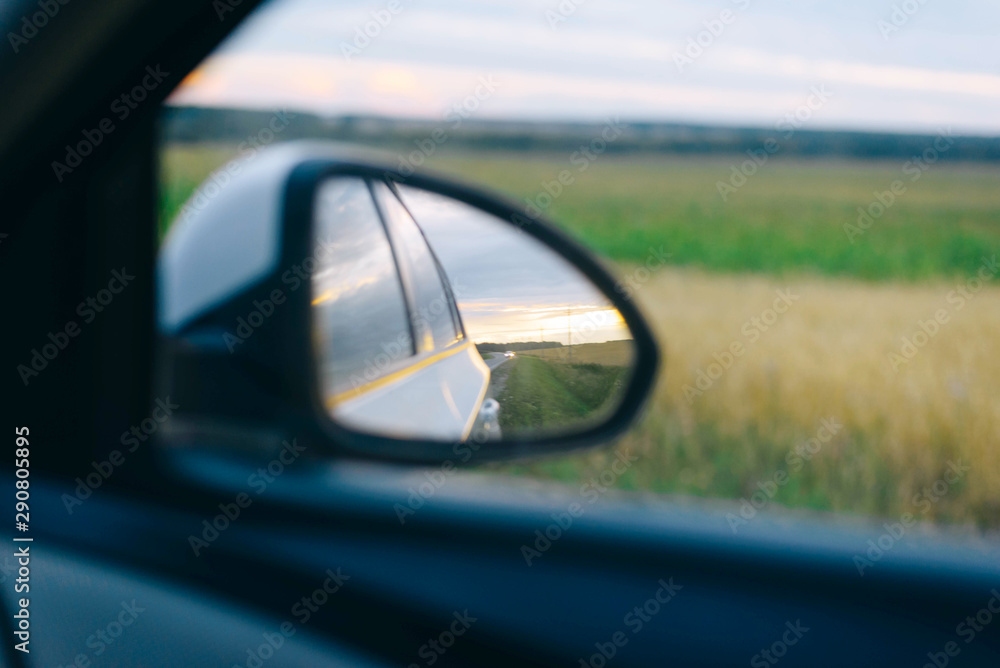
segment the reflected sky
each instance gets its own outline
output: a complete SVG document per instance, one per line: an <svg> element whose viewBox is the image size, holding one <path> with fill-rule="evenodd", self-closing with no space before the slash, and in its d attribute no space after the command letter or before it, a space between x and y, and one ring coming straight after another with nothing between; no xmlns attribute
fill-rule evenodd
<svg viewBox="0 0 1000 668"><path fill-rule="evenodd" d="M631 338L620 315L594 286L568 262L516 227L462 203L428 192L400 186L401 197L421 227L451 282L468 335L476 342L556 341L563 344L595 343Z"/></svg>
<svg viewBox="0 0 1000 668"><path fill-rule="evenodd" d="M341 178L325 181L317 191L315 242L322 247L315 252L320 264L312 275L312 303L316 328L313 337L322 365L321 379L327 392L340 392L370 381L372 360L395 344L401 358L413 352L407 313L401 284L395 270L392 252L365 182L360 179Z"/></svg>
<svg viewBox="0 0 1000 668"><path fill-rule="evenodd" d="M990 0L909 3L918 9L911 15L893 14L900 2L789 0L655 0L563 2L578 9L560 15L558 0L398 0L401 11L382 27L375 24L370 41L357 37L377 11L386 16L387 1L273 0L251 17L237 35L192 75L170 100L175 103L262 108L285 106L331 115L350 113L444 119L452 106L473 94L482 77L492 77L498 86L476 108L475 117L601 121L617 114L623 119L770 126L805 103L813 86L825 84L833 97L809 118L809 127L935 132L949 124L958 132L993 134L1000 132L1000 116L994 112L1000 96L1000 50L995 48L1000 4ZM696 38L705 45L689 64L677 60ZM717 23L723 11L731 12L729 23L720 31ZM702 35L713 24L718 35Z"/></svg>

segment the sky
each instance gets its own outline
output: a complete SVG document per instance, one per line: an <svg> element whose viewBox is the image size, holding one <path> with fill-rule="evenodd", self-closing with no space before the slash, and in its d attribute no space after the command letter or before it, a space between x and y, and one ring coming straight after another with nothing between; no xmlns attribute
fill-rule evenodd
<svg viewBox="0 0 1000 668"><path fill-rule="evenodd" d="M992 0L716 0L705 2L674 0L379 0L373 1L273 0L260 9L172 95L172 104L301 109L325 115L372 114L403 118L446 119L458 109L480 118L601 121L607 119L772 127L791 115L801 127L935 133L948 126L961 134L1000 135L1000 4Z"/></svg>
<svg viewBox="0 0 1000 668"><path fill-rule="evenodd" d="M555 341L567 345L630 339L631 335L620 314L600 291L569 262L518 228L461 202L421 190L400 186L400 196L420 226L449 279L468 335L475 342Z"/></svg>

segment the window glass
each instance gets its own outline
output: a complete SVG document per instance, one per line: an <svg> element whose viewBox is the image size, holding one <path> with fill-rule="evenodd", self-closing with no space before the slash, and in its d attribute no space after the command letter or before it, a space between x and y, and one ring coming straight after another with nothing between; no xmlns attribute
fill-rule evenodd
<svg viewBox="0 0 1000 668"><path fill-rule="evenodd" d="M399 253L401 268L409 276L413 291L414 311L412 315L414 336L421 351L440 349L449 345L461 337L461 331L456 320L449 297L443 282L441 271L418 225L398 199L384 183L376 183L374 188L386 218L386 222Z"/></svg>
<svg viewBox="0 0 1000 668"><path fill-rule="evenodd" d="M384 375L413 354L413 344L408 322L408 313L391 248L367 186L361 179L332 179L320 187L317 194L315 228L316 255L321 262L312 279L315 332L322 362L322 379L324 391L330 396L359 387Z"/></svg>
<svg viewBox="0 0 1000 668"><path fill-rule="evenodd" d="M614 447L492 467L493 472L611 488L723 500L720 526L739 534L760 515L804 508L899 521L954 524L1000 535L1000 234L1000 116L995 112L1000 82L995 30L1000 4L978 0L926 3L904 20L876 2L784 3L636 0L626 12L615 2L561 3L556 0L406 3L376 32L366 3L280 0L267 4L173 93L164 111L163 218L165 224L203 206L209 194L189 198L201 182L217 190L271 145L294 139L348 142L387 152L386 162L404 174L430 169L506 194L529 215L544 214L606 259L619 276L618 293L635 301L652 324L664 351L659 384L643 420ZM448 272L471 339L476 339L465 281L449 262L460 255L434 236L441 220L424 215L403 189L402 195ZM403 224L397 233L415 232L412 221L386 198ZM557 332L547 329L523 335L554 342ZM434 300L418 280L424 305Z"/></svg>

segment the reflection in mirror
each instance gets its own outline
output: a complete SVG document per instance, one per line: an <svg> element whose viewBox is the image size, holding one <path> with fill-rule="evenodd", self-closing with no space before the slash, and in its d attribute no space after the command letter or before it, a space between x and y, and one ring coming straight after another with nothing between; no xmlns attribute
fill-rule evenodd
<svg viewBox="0 0 1000 668"><path fill-rule="evenodd" d="M458 200L424 190L352 177L335 177L319 187L315 204L314 238L321 263L312 278L313 338L319 369L320 394L333 419L351 429L380 436L439 441L526 439L581 432L605 420L618 405L631 373L635 352L629 329L608 298L570 263L516 226Z"/></svg>

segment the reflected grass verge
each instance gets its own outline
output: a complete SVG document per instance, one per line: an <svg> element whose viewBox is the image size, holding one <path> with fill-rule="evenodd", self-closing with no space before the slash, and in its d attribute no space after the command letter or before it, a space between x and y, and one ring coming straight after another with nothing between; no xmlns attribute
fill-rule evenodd
<svg viewBox="0 0 1000 668"><path fill-rule="evenodd" d="M541 432L557 432L561 429L578 429L602 415L608 400L616 397L627 371L625 367L587 363L577 364L566 361L546 360L526 352L507 362L506 381L498 399L501 408L499 418L501 430L506 434L532 435Z"/></svg>

